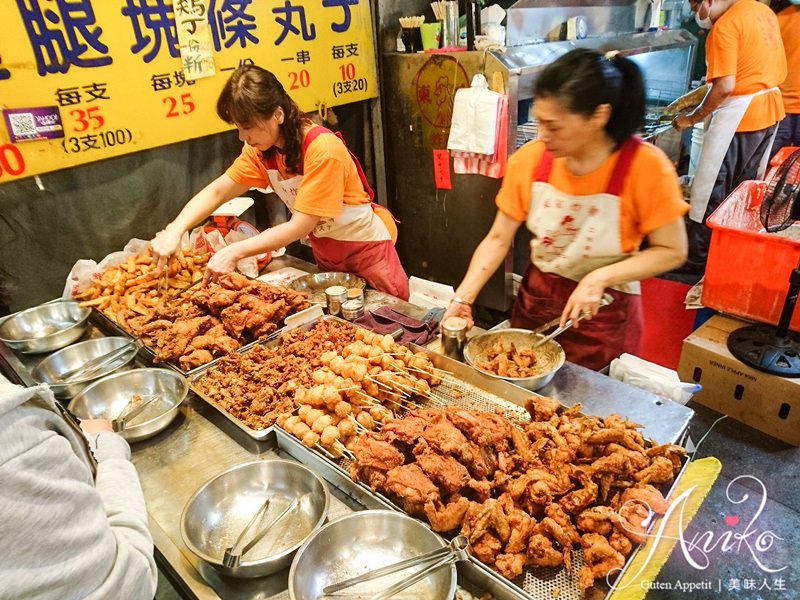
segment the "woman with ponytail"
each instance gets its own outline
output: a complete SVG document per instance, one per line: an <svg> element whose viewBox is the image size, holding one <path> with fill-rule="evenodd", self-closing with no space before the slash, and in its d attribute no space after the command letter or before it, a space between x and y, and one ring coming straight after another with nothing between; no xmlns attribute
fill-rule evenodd
<svg viewBox="0 0 800 600"><path fill-rule="evenodd" d="M538 125L539 138L522 146L509 160L507 172L496 200L499 211L490 231L477 248L446 316L457 315L472 321L471 306L484 284L504 261L519 227L523 224L532 232L531 259L514 305L511 326L533 329L559 316L562 326L570 318L577 324L558 337L569 360L598 371L623 352L636 353L641 336L642 316L638 281L674 269L686 261L687 245L683 216L689 208L684 202L674 166L662 151L635 136L644 121L645 101L642 77L634 62L618 56L604 56L591 50L577 49L564 55L544 69L536 82L534 112ZM600 311L602 295L611 294L614 302ZM643 251L639 247L646 237L648 244Z"/></svg>
<svg viewBox="0 0 800 600"><path fill-rule="evenodd" d="M290 220L267 230L254 237L231 244L214 254L208 264L206 279L232 271L239 260L277 249L308 236L317 264L324 270L349 272L361 276L374 288L404 299L409 298L408 280L394 247L397 230L387 210L372 202L372 192L355 157L349 152L341 137L306 118L273 73L254 65L246 65L237 69L224 86L217 103L217 112L221 119L236 126L245 145L241 154L227 171L193 197L176 218L151 242L161 268L177 253L183 233L206 218L223 203L241 195L249 189L271 187L292 212Z"/></svg>

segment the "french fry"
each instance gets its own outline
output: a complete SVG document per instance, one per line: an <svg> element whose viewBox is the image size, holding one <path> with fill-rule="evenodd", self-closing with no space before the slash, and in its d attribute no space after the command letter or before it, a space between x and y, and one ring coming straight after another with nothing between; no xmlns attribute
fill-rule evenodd
<svg viewBox="0 0 800 600"><path fill-rule="evenodd" d="M136 267L135 255L132 255L128 257L127 264L127 272L130 274L134 272Z"/></svg>

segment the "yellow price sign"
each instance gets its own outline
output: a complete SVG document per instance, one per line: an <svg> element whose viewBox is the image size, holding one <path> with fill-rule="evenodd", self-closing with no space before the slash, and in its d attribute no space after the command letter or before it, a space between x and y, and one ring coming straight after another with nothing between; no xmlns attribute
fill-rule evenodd
<svg viewBox="0 0 800 600"><path fill-rule="evenodd" d="M217 95L232 71L242 64L256 64L273 71L302 110L311 112L321 105L334 106L377 97L377 81L369 0L161 0L0 0L3 28L0 51L0 183L224 131L231 128L215 115ZM190 76L198 53L182 52L175 22L209 32L215 75L195 79Z"/></svg>

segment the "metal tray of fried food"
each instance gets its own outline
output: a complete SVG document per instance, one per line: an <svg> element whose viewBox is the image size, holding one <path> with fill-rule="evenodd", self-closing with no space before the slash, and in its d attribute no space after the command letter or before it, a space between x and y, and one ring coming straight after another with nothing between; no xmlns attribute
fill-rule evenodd
<svg viewBox="0 0 800 600"><path fill-rule="evenodd" d="M449 373L435 389L431 399L416 397L413 402L420 408L438 408L449 405L482 412L498 412L513 423L521 425L531 421L527 411L523 407L526 400L535 394L507 382L485 378L473 368L410 344L411 350L427 352L435 367ZM468 571L475 582L492 582L492 590L507 593L509 598L536 600L557 596L564 599L578 599L586 597L579 589L577 575L584 563L583 549L579 546L572 551L572 571L569 575L563 566L548 568L526 567L522 574L513 580L507 579L471 555ZM349 469L352 461L345 456L336 458L308 447L276 425L275 429L279 446L299 461L313 467L334 486L361 502L364 495L371 496L374 502L394 510L405 512L389 498L373 490L363 482L351 480ZM668 499L689 461L684 457L682 467L669 486L662 486L661 490ZM599 597L608 597L612 591L599 579L592 590ZM642 546L637 546L627 558L623 568L614 580L619 580Z"/></svg>
<svg viewBox="0 0 800 600"><path fill-rule="evenodd" d="M196 396L221 413L248 437L260 441L265 441L273 432L274 424L262 429L254 429L243 422L200 389L197 382L210 372L220 367L219 363L225 357L220 357L214 361L193 371L189 379L189 385L191 390ZM240 349L237 354L245 355L258 346L273 348L279 346L286 334L297 329L308 331L321 320L352 324L337 317L324 316L304 322L297 323L293 326L285 327L276 331L265 339L255 341Z"/></svg>
<svg viewBox="0 0 800 600"><path fill-rule="evenodd" d="M403 512L400 508L381 494L374 491L362 482L356 481L351 478L347 469L337 462L302 444L297 438L275 425L274 429L278 446L282 452L311 468L337 489L367 509L387 509ZM482 593L488 592L497 600L515 600L526 597L521 595L514 585L493 575L488 569L484 569L470 561L458 563L459 585L468 582L470 587ZM420 521L428 527L427 523Z"/></svg>
<svg viewBox="0 0 800 600"><path fill-rule="evenodd" d="M209 367L218 363L224 356L219 356L208 362L185 371L177 360L172 360L156 363L156 351L151 347L143 343L141 347L141 352L146 358L147 364L160 364L168 367L187 377L191 377L198 373L205 372ZM304 323L304 313L311 315L316 315L313 311L315 307L313 306L287 317L284 325L265 338L253 340L244 344L235 351L239 353L247 352L252 347L291 329L297 325L288 325L293 320ZM93 307L91 318L94 323L104 331L130 338L136 339L132 333L111 319L101 311Z"/></svg>
<svg viewBox="0 0 800 600"><path fill-rule="evenodd" d="M141 345L140 356L144 355L146 363L150 365L163 365L176 371L185 377L189 377L196 373L204 370L218 361L222 357L218 357L209 362L189 370L183 370L177 360L172 360L156 363L156 351L151 347L143 343ZM93 307L91 319L98 327L107 333L124 336L133 339L137 338L134 334L111 319L101 311ZM248 346L244 346L237 351L242 351ZM247 345L252 345L252 342Z"/></svg>

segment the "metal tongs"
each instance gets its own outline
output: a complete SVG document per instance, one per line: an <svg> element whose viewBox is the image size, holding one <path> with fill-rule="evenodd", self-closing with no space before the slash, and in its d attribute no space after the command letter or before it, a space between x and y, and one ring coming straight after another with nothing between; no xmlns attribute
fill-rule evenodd
<svg viewBox="0 0 800 600"><path fill-rule="evenodd" d="M267 525L257 532L245 546L241 547L248 534L255 526L260 524L266 514L271 502L271 498L267 498L245 527L241 532L232 546L225 549L222 561L224 566L231 569L236 569L239 565L242 557L260 542L269 531L273 527L290 512L296 508L298 504L298 499L296 498L274 519Z"/></svg>
<svg viewBox="0 0 800 600"><path fill-rule="evenodd" d="M156 401L163 398L163 393L159 393L149 397L141 397L141 403L134 404L135 396L129 401L118 415L112 422L112 428L114 432L122 432L130 423L134 419L144 411L145 409Z"/></svg>
<svg viewBox="0 0 800 600"><path fill-rule="evenodd" d="M138 352L139 340L131 340L109 352L93 358L89 360L81 366L65 371L55 378L54 383L69 383L95 373L118 359L129 351L132 345L137 347Z"/></svg>
<svg viewBox="0 0 800 600"><path fill-rule="evenodd" d="M324 587L322 599L345 598L349 595L337 595L336 593L355 585L376 579L423 564L427 565L409 577L375 595L371 595L371 600L385 600L399 593L443 567L468 558L469 539L461 534L452 540L448 545L428 553L376 569L359 576Z"/></svg>
<svg viewBox="0 0 800 600"><path fill-rule="evenodd" d="M574 322L572 319L568 319L564 326L558 328L551 333L538 340L531 345L531 349L538 347L551 340L573 326ZM556 317L556 318L534 330L533 334L541 334L560 322L560 317ZM604 294L599 303L600 308L610 305L613 301L613 297L609 294ZM580 321L585 318L585 314L581 314L576 321Z"/></svg>

